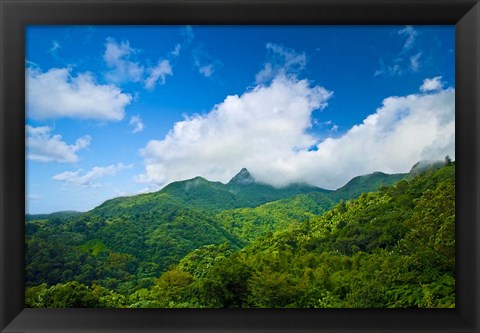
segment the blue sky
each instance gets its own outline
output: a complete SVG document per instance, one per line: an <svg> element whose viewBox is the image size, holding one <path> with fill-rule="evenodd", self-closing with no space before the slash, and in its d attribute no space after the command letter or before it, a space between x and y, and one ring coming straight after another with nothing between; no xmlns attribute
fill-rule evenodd
<svg viewBox="0 0 480 333"><path fill-rule="evenodd" d="M247 167L257 180L277 186L295 182L305 182L334 190L356 175L379 171L391 173L406 172L419 160L441 159L447 154L454 157L455 26L195 26L29 26L26 35L26 136L27 180L26 197L28 213L46 213L63 210L86 211L113 197L156 191L173 181L202 176L210 180L226 182L243 167Z"/></svg>

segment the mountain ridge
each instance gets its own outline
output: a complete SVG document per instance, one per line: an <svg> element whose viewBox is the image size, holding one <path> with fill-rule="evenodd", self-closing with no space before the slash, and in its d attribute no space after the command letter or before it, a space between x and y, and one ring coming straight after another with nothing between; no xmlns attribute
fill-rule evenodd
<svg viewBox="0 0 480 333"><path fill-rule="evenodd" d="M394 185L380 184L386 176L393 183L396 179L380 172L353 179L342 195L357 195L358 190L351 190L355 186L381 186L377 191L364 192L355 199L332 201L327 193L314 192L270 202L254 208L241 208L223 211L219 214L182 207L182 199L165 192L154 194L154 198L169 198L161 205L157 202L149 202L144 206L106 207L112 210L109 215L97 210L66 219L63 224L48 220L27 221L25 227L26 307L314 307L451 307L455 305L454 271L455 255L455 162L440 169L428 171L413 178L406 177ZM413 293L404 293L406 287ZM433 229L437 237L431 237ZM199 183L210 185L206 180Z"/></svg>
<svg viewBox="0 0 480 333"><path fill-rule="evenodd" d="M171 183L160 191L128 197L121 197L112 199L87 212L62 219L27 221L26 228L28 237L34 236L38 231L52 229L44 236L53 239L45 240L60 247L65 246L64 242L73 244L83 251L90 251L94 258L102 253L120 253L141 262L149 258L155 262L156 272L160 272L179 260L188 252L202 245L228 243L237 248L270 231L275 231L323 212L335 205L340 199L335 196L336 192L304 184L292 184L286 187L278 188L265 184L250 181L252 177L247 169L242 170L232 183L211 182L201 177ZM370 183L370 187L362 187L362 191L376 190L376 183ZM352 199L355 193L344 193L342 198ZM77 263L82 266L88 263Z"/></svg>
<svg viewBox="0 0 480 333"><path fill-rule="evenodd" d="M155 192L130 196L119 197L107 200L89 212L102 210L113 205L119 205L126 208L138 201L145 205L154 206L160 203L176 205L189 209L214 211L218 212L227 209L232 209L244 207L255 207L271 201L274 201L286 198L299 194L306 194L312 192L319 192L326 193L331 191L317 187L308 184L296 183L283 187L279 188L263 183L257 182L246 168L242 168L229 182L225 184L217 181L211 181L199 176L189 179L170 183L160 190Z"/></svg>

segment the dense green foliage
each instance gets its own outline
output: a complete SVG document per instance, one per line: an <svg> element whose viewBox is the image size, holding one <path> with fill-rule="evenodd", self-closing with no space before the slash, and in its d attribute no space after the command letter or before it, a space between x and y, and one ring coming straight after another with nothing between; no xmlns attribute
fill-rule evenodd
<svg viewBox="0 0 480 333"><path fill-rule="evenodd" d="M289 198L271 202L262 205L254 208L240 208L232 210L226 210L218 214L216 218L223 227L229 232L245 242L250 242L258 237L267 233L283 229L292 224L303 222L312 217L321 214L335 205L335 202L326 195L322 193L315 192L308 194L302 194Z"/></svg>
<svg viewBox="0 0 480 333"><path fill-rule="evenodd" d="M65 281L75 281L89 285L94 283L116 290L129 290L152 284L153 278L181 259L189 252L203 245L229 243L235 248L239 248L240 242L220 227L216 221L204 213L173 207L164 208L130 216L111 217L105 218L93 211L59 224L52 224L43 220L27 222L26 263L27 285L37 285L43 283L51 285ZM28 231L32 229L36 229L35 234Z"/></svg>
<svg viewBox="0 0 480 333"><path fill-rule="evenodd" d="M247 243L266 233L283 229L289 225L305 221L314 216L320 215L342 200L346 200L356 198L363 193L374 191L378 189L382 186L394 184L407 175L403 174L396 174L390 175L378 172L372 174L356 177L349 182L344 186L334 191L320 190L305 194L301 194L284 199L267 203L253 208L240 208L232 210L226 210L218 214L216 218L225 229Z"/></svg>
<svg viewBox="0 0 480 333"><path fill-rule="evenodd" d="M171 184L158 193L111 200L87 213L59 218L43 218L26 222L26 305L32 307L159 307L166 308L219 307L362 307L455 307L455 165L451 162L444 168L427 170L413 177L377 173L356 178L337 191L316 189L303 193L304 185L292 185L289 191L280 189L280 201L269 200L276 188L260 191L267 185L257 184L244 169L227 185L209 182L201 178ZM231 205L230 198L223 198L225 188L238 190L234 202L243 201L240 206ZM250 191L257 193L250 202L246 199ZM220 204L214 209L210 209L218 198ZM212 198L202 196L219 191Z"/></svg>

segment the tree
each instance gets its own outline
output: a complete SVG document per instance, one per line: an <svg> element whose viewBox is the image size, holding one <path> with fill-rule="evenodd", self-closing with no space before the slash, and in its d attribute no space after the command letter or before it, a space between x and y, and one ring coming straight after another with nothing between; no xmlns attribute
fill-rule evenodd
<svg viewBox="0 0 480 333"><path fill-rule="evenodd" d="M450 155L446 155L445 158L445 165L447 165L447 166L452 164L452 159L448 156Z"/></svg>
<svg viewBox="0 0 480 333"><path fill-rule="evenodd" d="M200 288L200 297L203 303L209 307L224 308L238 308L245 307L248 296L248 282L252 274L252 269L239 260L236 258L230 258L219 262L209 271Z"/></svg>

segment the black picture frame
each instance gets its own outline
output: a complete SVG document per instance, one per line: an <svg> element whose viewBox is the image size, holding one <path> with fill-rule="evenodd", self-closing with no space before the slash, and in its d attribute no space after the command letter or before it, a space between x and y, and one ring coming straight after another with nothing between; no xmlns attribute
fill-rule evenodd
<svg viewBox="0 0 480 333"><path fill-rule="evenodd" d="M480 87L480 5L477 0L383 0L268 0L160 0L156 1L134 0L0 0L0 21L1 25L0 112L0 256L1 260L0 293L0 332L158 332L401 332L480 332L479 289L479 235L480 179L479 175ZM207 24L211 25L238 24L339 24L398 24L427 25L448 24L456 26L456 207L457 226L456 309L339 309L319 310L297 309L105 309L24 309L24 296L25 120L24 80L25 76L25 27L30 24L143 24Z"/></svg>

